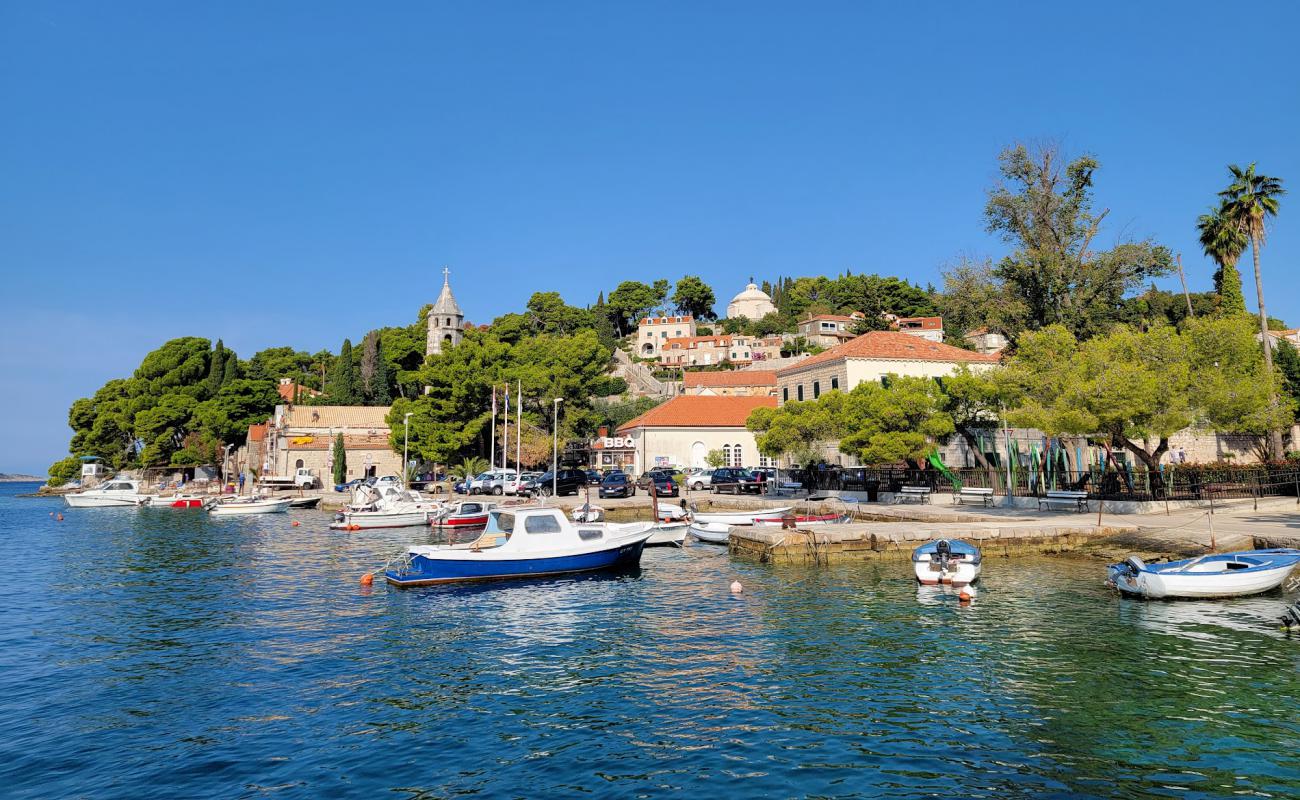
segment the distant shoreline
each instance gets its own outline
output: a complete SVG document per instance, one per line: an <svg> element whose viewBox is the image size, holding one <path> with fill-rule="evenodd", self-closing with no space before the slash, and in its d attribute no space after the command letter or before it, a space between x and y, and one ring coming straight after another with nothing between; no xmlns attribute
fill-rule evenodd
<svg viewBox="0 0 1300 800"><path fill-rule="evenodd" d="M27 475L13 474L6 474L0 473L0 483L36 482L43 482L47 479L40 477Z"/></svg>

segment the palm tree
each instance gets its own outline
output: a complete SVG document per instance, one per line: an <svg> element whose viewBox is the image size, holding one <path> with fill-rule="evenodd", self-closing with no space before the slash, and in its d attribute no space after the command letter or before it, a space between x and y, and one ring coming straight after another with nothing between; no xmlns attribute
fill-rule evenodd
<svg viewBox="0 0 1300 800"><path fill-rule="evenodd" d="M1276 384L1274 373L1271 338L1269 334L1260 266L1260 252L1266 236L1265 218L1277 215L1280 197L1285 194L1281 179L1258 174L1253 161L1244 169L1236 165L1228 166L1234 180L1228 188L1218 193L1223 202L1223 216L1249 238L1253 258L1259 314L1265 361L1269 382L1270 404L1275 410L1277 405ZM1282 453L1281 431L1274 429L1268 434L1274 457L1280 457Z"/></svg>
<svg viewBox="0 0 1300 800"><path fill-rule="evenodd" d="M1220 312L1226 315L1245 313L1246 309L1239 272L1235 266L1249 242L1247 235L1226 216L1226 204L1221 204L1219 208L1212 208L1209 213L1201 215L1197 222L1200 242L1204 251L1218 266L1214 281L1219 300Z"/></svg>
<svg viewBox="0 0 1300 800"><path fill-rule="evenodd" d="M453 470L467 480L489 469L489 465L486 459L479 456L468 456Z"/></svg>

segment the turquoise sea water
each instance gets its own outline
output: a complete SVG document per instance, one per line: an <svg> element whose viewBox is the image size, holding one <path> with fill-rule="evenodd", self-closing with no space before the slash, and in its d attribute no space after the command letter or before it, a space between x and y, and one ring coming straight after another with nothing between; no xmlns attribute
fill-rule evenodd
<svg viewBox="0 0 1300 800"><path fill-rule="evenodd" d="M23 487L0 487L0 558L8 569L0 604L0 796L173 798L442 797L1063 797L1300 797L1299 643L1273 627L1287 599L1279 595L1229 603L1137 603L1107 593L1099 563L1059 559L991 560L972 606L914 585L904 563L776 568L731 561L720 547L648 550L639 574L402 591L358 586L358 577L422 531L332 532L322 512L222 520L170 509L73 510L58 501L14 498ZM734 578L747 588L738 600L727 589Z"/></svg>

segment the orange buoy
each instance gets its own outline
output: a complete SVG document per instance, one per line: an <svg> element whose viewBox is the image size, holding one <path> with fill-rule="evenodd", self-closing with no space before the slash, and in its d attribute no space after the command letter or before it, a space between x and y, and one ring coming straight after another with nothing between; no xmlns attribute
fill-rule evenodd
<svg viewBox="0 0 1300 800"><path fill-rule="evenodd" d="M293 520L291 523L292 528L293 527L299 527L301 522L297 520Z"/></svg>
<svg viewBox="0 0 1300 800"><path fill-rule="evenodd" d="M354 524L348 526L348 530L351 531L357 531L361 529L361 526Z"/></svg>
<svg viewBox="0 0 1300 800"><path fill-rule="evenodd" d="M368 587L373 585L374 579L373 573L367 573L362 576L360 580L360 585L364 587Z"/></svg>
<svg viewBox="0 0 1300 800"><path fill-rule="evenodd" d="M962 587L958 595L959 601L964 604L971 602L973 596L967 587Z"/></svg>

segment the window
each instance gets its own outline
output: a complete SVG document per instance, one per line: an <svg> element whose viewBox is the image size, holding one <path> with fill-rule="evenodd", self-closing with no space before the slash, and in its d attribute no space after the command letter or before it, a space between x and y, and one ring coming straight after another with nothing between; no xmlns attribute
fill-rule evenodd
<svg viewBox="0 0 1300 800"><path fill-rule="evenodd" d="M724 466L731 463L731 444L724 444L722 448L723 460Z"/></svg>
<svg viewBox="0 0 1300 800"><path fill-rule="evenodd" d="M789 387L782 387L782 399L784 403L789 401Z"/></svg>
<svg viewBox="0 0 1300 800"><path fill-rule="evenodd" d="M812 394L814 399L818 398L820 394L820 382L815 380L812 384Z"/></svg>
<svg viewBox="0 0 1300 800"><path fill-rule="evenodd" d="M547 533L556 533L560 532L560 526L558 520L552 515L544 516L530 516L525 518L525 531L530 534Z"/></svg>
<svg viewBox="0 0 1300 800"><path fill-rule="evenodd" d="M741 445L737 444L732 450L732 460L731 465L734 467L741 467L743 466Z"/></svg>
<svg viewBox="0 0 1300 800"><path fill-rule="evenodd" d="M839 390L839 380L838 376L833 376L831 379L831 390Z"/></svg>
<svg viewBox="0 0 1300 800"><path fill-rule="evenodd" d="M761 468L768 468L774 466L773 461L764 455L760 454L758 466Z"/></svg>
<svg viewBox="0 0 1300 800"><path fill-rule="evenodd" d="M298 469L304 468L305 464L303 459L297 459L295 463L295 468Z"/></svg>
<svg viewBox="0 0 1300 800"><path fill-rule="evenodd" d="M796 388L797 401L802 401L804 398L803 386L800 383Z"/></svg>

